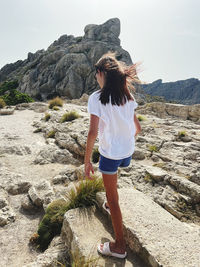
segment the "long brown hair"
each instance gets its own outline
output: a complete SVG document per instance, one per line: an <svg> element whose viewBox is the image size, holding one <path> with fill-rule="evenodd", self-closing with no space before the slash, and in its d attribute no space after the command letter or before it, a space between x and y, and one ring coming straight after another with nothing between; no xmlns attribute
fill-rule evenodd
<svg viewBox="0 0 200 267"><path fill-rule="evenodd" d="M100 96L99 98L102 104L106 105L110 100L111 95L111 101L112 105L117 105L119 106L124 104L130 100L134 100L129 90L129 88L134 90L134 87L132 83L140 83L140 82L137 76L137 67L139 63L134 64L130 66L128 66L123 62L116 60L115 53L109 52L101 57L95 65L96 70L104 73L105 80L103 88L100 91Z"/></svg>

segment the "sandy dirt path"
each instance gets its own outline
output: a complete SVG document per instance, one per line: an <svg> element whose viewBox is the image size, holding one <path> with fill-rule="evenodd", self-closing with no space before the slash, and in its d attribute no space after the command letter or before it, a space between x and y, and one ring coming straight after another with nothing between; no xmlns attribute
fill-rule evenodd
<svg viewBox="0 0 200 267"><path fill-rule="evenodd" d="M13 173L20 174L22 180L31 182L33 184L43 179L50 180L63 169L63 165L59 164L33 165L33 161L41 148L46 145L44 137L41 133L34 134L33 132L35 128L32 125L33 121L39 121L44 114L35 112L31 110L15 110L14 115L0 116L0 152L3 147L23 147L27 146L31 152L30 154L22 155L3 153L5 154L0 153L0 186L6 183L6 179L8 179L9 173ZM40 212L31 215L26 213L21 210L21 199L25 196L22 194L20 195L9 195L9 204L13 209L16 215L16 221L0 228L0 253L1 257L0 262L0 267L20 267L34 260L38 253L29 247L29 239L31 235L37 231L38 224L44 212Z"/></svg>

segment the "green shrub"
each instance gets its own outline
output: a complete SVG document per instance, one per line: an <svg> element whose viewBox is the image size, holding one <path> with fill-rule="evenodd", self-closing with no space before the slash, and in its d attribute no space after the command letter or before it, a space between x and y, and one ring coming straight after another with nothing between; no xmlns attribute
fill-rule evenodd
<svg viewBox="0 0 200 267"><path fill-rule="evenodd" d="M24 93L22 93L14 89L12 90L10 90L10 92L8 94L2 95L2 99L4 100L7 105L16 105L21 103L25 103L34 102L34 100L28 95Z"/></svg>
<svg viewBox="0 0 200 267"><path fill-rule="evenodd" d="M145 121L146 119L144 116L140 115L138 115L137 118L139 121Z"/></svg>
<svg viewBox="0 0 200 267"><path fill-rule="evenodd" d="M49 131L46 137L49 138L54 138L55 136L56 131L55 130L51 130L50 133Z"/></svg>
<svg viewBox="0 0 200 267"><path fill-rule="evenodd" d="M17 80L12 80L14 81L7 81L3 82L0 86L0 95L2 95L6 92L17 88L18 86L19 85Z"/></svg>
<svg viewBox="0 0 200 267"><path fill-rule="evenodd" d="M99 178L95 177L94 180L88 180L90 179L83 180L76 186L76 190L72 189L68 195L67 194L67 198L69 199L70 204L70 208L83 207L85 207L90 206L96 203L96 193L104 190L103 182L102 178Z"/></svg>
<svg viewBox="0 0 200 267"><path fill-rule="evenodd" d="M155 145L148 145L148 150L152 152L158 152L159 151L157 146Z"/></svg>
<svg viewBox="0 0 200 267"><path fill-rule="evenodd" d="M43 218L39 225L37 233L38 234L37 243L40 249L43 251L47 248L54 236L58 235L60 234L63 221L63 218L65 213L69 208L68 209L69 204L64 200L62 199L61 199L53 201L51 204L50 203Z"/></svg>
<svg viewBox="0 0 200 267"><path fill-rule="evenodd" d="M53 108L52 109L56 111L60 110L58 106L53 106Z"/></svg>
<svg viewBox="0 0 200 267"><path fill-rule="evenodd" d="M4 108L6 105L5 101L1 98L0 99L0 108Z"/></svg>
<svg viewBox="0 0 200 267"><path fill-rule="evenodd" d="M55 106L61 106L62 108L63 104L63 100L59 97L57 97L49 101L49 108L51 109Z"/></svg>
<svg viewBox="0 0 200 267"><path fill-rule="evenodd" d="M99 160L100 154L98 150L98 148L94 148L93 152L92 153L92 161L93 163L97 163Z"/></svg>
<svg viewBox="0 0 200 267"><path fill-rule="evenodd" d="M178 133L178 137L185 137L187 135L186 131L179 131Z"/></svg>
<svg viewBox="0 0 200 267"><path fill-rule="evenodd" d="M75 191L73 188L67 196L68 201L61 199L53 201L48 207L44 216L42 220L39 225L37 233L38 235L36 242L39 248L43 251L47 248L54 236L60 234L63 221L64 215L69 209L81 207L87 207L93 205L96 201L96 193L104 190L103 181L100 177L94 176L94 180L81 180L78 185L75 186Z"/></svg>
<svg viewBox="0 0 200 267"><path fill-rule="evenodd" d="M44 118L43 117L44 121L48 121L51 117L52 116L48 113L45 113L45 117Z"/></svg>
<svg viewBox="0 0 200 267"><path fill-rule="evenodd" d="M152 182L152 178L150 174L148 173L146 173L144 179L144 180L148 182Z"/></svg>
<svg viewBox="0 0 200 267"><path fill-rule="evenodd" d="M76 119L80 117L80 115L75 111L71 111L66 113L61 117L60 122L62 123L67 121L71 121Z"/></svg>

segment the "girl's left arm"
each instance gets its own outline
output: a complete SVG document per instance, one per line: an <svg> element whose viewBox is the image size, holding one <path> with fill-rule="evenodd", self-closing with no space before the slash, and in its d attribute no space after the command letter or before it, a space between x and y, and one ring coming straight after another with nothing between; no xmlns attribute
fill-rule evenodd
<svg viewBox="0 0 200 267"><path fill-rule="evenodd" d="M137 117L135 113L134 115L134 122L136 127L136 131L135 136L139 133L141 132L141 126Z"/></svg>
<svg viewBox="0 0 200 267"><path fill-rule="evenodd" d="M93 179L92 178L90 175L90 172L91 170L93 174L94 172L94 170L92 164L90 160L94 144L97 137L98 133L99 117L95 115L91 114L90 117L90 123L89 132L88 132L86 148L84 160L85 168L85 174L89 179Z"/></svg>

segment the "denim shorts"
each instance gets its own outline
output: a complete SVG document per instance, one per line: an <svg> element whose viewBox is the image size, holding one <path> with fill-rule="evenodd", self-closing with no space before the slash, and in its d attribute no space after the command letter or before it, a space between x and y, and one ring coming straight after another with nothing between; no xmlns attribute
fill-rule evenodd
<svg viewBox="0 0 200 267"><path fill-rule="evenodd" d="M118 160L115 160L107 158L101 155L100 154L99 166L99 170L101 173L108 174L113 174L117 173L118 167L128 167L132 158L132 155L126 158Z"/></svg>

